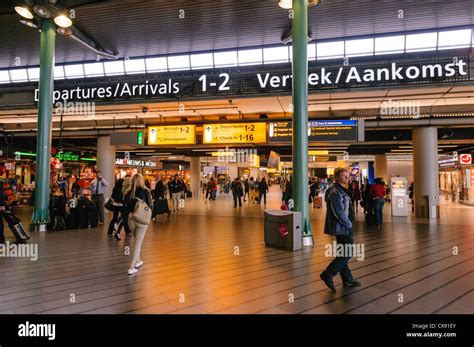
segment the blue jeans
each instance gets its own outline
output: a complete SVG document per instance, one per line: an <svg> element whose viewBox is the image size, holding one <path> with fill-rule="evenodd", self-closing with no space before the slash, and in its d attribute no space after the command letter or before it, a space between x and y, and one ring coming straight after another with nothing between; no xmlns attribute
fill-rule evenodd
<svg viewBox="0 0 474 347"><path fill-rule="evenodd" d="M335 257L325 270L326 273L329 274L331 278L335 276L339 273L341 277L343 282L353 282L353 277L351 271L348 265L348 263L351 258L350 254L343 254L346 256L341 256ZM338 245L352 245L354 242L354 237L352 229L348 235L336 235L336 240Z"/></svg>
<svg viewBox="0 0 474 347"><path fill-rule="evenodd" d="M378 226L383 224L383 212L384 202L384 198L376 198L378 199L374 200L375 209L376 223Z"/></svg>

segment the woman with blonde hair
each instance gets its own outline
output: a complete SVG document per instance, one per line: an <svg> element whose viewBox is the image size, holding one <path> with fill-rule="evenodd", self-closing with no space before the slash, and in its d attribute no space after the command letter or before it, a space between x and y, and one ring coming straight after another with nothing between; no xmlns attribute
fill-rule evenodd
<svg viewBox="0 0 474 347"><path fill-rule="evenodd" d="M151 210L152 206L152 201L150 191L146 188L143 176L137 172L130 180L130 188L124 199L126 219L128 220L128 225L130 229L134 234L135 238L135 244L133 252L132 261L128 273L130 275L134 274L143 266L143 262L140 258L141 249L142 243L148 227L149 221L145 224L141 223L134 218L134 214L136 205L139 201L138 199L145 202L149 209Z"/></svg>

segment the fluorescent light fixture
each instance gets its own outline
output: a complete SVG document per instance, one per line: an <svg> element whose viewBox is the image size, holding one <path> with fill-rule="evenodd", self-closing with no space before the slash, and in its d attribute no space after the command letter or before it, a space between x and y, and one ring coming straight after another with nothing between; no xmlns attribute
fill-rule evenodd
<svg viewBox="0 0 474 347"><path fill-rule="evenodd" d="M29 81L38 81L39 79L39 68L30 68L27 70L28 76Z"/></svg>
<svg viewBox="0 0 474 347"><path fill-rule="evenodd" d="M392 36L375 38L375 54L384 54L403 53L405 44L405 37L403 34L398 36Z"/></svg>
<svg viewBox="0 0 474 347"><path fill-rule="evenodd" d="M432 33L414 34L410 35L406 35L406 50L407 52L434 50L436 49L437 39L437 31Z"/></svg>
<svg viewBox="0 0 474 347"><path fill-rule="evenodd" d="M262 49L252 49L250 50L239 50L238 53L238 63L239 65L243 65L262 64L263 62Z"/></svg>
<svg viewBox="0 0 474 347"><path fill-rule="evenodd" d="M213 66L213 54L211 53L205 53L201 54L194 54L190 56L191 60L191 65L192 69L212 68Z"/></svg>
<svg viewBox="0 0 474 347"><path fill-rule="evenodd" d="M471 29L465 29L461 30L443 31L439 32L438 43L438 49L447 49L454 48L469 47L471 43L471 39L472 31Z"/></svg>
<svg viewBox="0 0 474 347"><path fill-rule="evenodd" d="M148 58L145 60L146 64L146 68L147 72L153 72L166 71L168 70L166 57L162 57L158 58Z"/></svg>
<svg viewBox="0 0 474 347"><path fill-rule="evenodd" d="M11 82L16 83L20 82L24 82L28 81L27 70L25 69L12 69L11 71L10 69L10 74Z"/></svg>
<svg viewBox="0 0 474 347"><path fill-rule="evenodd" d="M167 58L168 60L168 67L170 71L173 70L189 70L190 68L190 60L189 55L181 55L179 56L171 56Z"/></svg>
<svg viewBox="0 0 474 347"><path fill-rule="evenodd" d="M340 58L344 56L344 41L337 41L333 42L317 43L317 57L318 59L323 58Z"/></svg>
<svg viewBox="0 0 474 347"><path fill-rule="evenodd" d="M104 76L104 72L103 63L99 62L98 63L94 63L84 64L85 77L89 77Z"/></svg>
<svg viewBox="0 0 474 347"><path fill-rule="evenodd" d="M124 62L121 60L118 61L104 62L104 67L105 73L107 76L114 75L123 75L124 73Z"/></svg>
<svg viewBox="0 0 474 347"><path fill-rule="evenodd" d="M129 59L124 61L125 67L125 72L128 74L146 73L145 60L143 59Z"/></svg>
<svg viewBox="0 0 474 347"><path fill-rule="evenodd" d="M71 78L83 78L84 76L84 68L82 64L75 64L71 65L66 65L64 66L66 78L70 79Z"/></svg>
<svg viewBox="0 0 474 347"><path fill-rule="evenodd" d="M0 70L0 83L10 83L10 79L9 72L8 70Z"/></svg>
<svg viewBox="0 0 474 347"><path fill-rule="evenodd" d="M356 56L371 55L373 54L374 46L374 41L373 37L368 39L364 39L352 40L345 41L346 49L346 56L350 57L351 56Z"/></svg>
<svg viewBox="0 0 474 347"><path fill-rule="evenodd" d="M282 47L264 48L263 51L263 56L264 62L265 64L272 63L288 62L289 60L289 54L288 47L284 46Z"/></svg>
<svg viewBox="0 0 474 347"><path fill-rule="evenodd" d="M237 60L237 51L228 51L226 52L220 52L214 53L214 66L216 67L237 66L238 61Z"/></svg>
<svg viewBox="0 0 474 347"><path fill-rule="evenodd" d="M64 79L65 77L64 70L64 66L60 65L61 66L55 66L54 69L54 79Z"/></svg>

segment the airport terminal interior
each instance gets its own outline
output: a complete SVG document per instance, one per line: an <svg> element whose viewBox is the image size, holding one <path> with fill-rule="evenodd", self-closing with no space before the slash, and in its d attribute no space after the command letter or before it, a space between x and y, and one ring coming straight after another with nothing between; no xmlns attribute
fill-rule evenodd
<svg viewBox="0 0 474 347"><path fill-rule="evenodd" d="M263 0L147 1L129 0L8 0L0 2L0 230L0 314L163 314L474 314L474 32L474 2L469 0L433 1ZM348 263L353 279L335 272L329 282L327 266L336 258L345 259L338 251L351 253ZM354 238L349 244L327 231L339 227Z"/></svg>

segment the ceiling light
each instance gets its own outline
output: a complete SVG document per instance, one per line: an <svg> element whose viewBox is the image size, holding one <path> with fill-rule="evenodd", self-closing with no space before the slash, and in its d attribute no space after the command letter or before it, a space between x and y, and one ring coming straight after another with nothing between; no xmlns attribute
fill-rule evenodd
<svg viewBox="0 0 474 347"><path fill-rule="evenodd" d="M19 22L30 27L34 28L38 28L37 24L34 21L30 20L22 19L20 20L19 21Z"/></svg>
<svg viewBox="0 0 474 347"><path fill-rule="evenodd" d="M73 34L73 30L70 28L68 28L58 27L56 30L57 33L64 36L69 36Z"/></svg>
<svg viewBox="0 0 474 347"><path fill-rule="evenodd" d="M281 8L286 9L292 9L292 0L279 0L279 2L278 4ZM308 0L308 7L313 7L319 4L320 2L320 0Z"/></svg>
<svg viewBox="0 0 474 347"><path fill-rule="evenodd" d="M67 28L73 25L71 20L66 14L62 13L61 13L54 18L54 22L57 23L55 24L62 28Z"/></svg>
<svg viewBox="0 0 474 347"><path fill-rule="evenodd" d="M43 4L39 5L35 5L33 8L34 12L39 16L43 18L51 18L52 14L52 10L47 5Z"/></svg>
<svg viewBox="0 0 474 347"><path fill-rule="evenodd" d="M28 19L33 19L33 15L31 11L30 7L24 4L14 6L15 11L21 16Z"/></svg>

